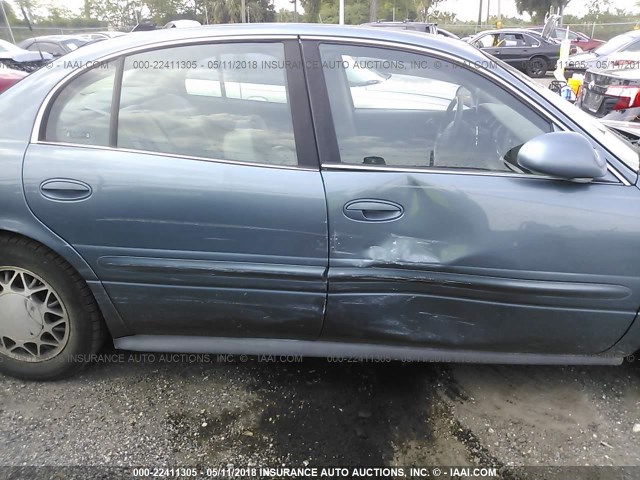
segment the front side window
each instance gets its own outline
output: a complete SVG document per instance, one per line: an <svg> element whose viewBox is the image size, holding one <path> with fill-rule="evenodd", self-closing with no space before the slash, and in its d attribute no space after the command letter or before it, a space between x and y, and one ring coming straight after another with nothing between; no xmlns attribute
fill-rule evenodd
<svg viewBox="0 0 640 480"><path fill-rule="evenodd" d="M475 46L479 48L492 48L497 46L499 42L499 34L486 34L477 39L474 43Z"/></svg>
<svg viewBox="0 0 640 480"><path fill-rule="evenodd" d="M125 61L120 102L117 147L157 152L235 161L283 165L297 165L284 58L284 46L280 43L257 43L253 44L214 44L177 47L151 51L129 56Z"/></svg>
<svg viewBox="0 0 640 480"><path fill-rule="evenodd" d="M475 71L429 56L389 49L368 47L324 44L320 48L332 115L342 163L366 165L386 165L406 167L427 167L523 172L514 160L521 145L534 137L552 131L552 125L516 98Z"/></svg>

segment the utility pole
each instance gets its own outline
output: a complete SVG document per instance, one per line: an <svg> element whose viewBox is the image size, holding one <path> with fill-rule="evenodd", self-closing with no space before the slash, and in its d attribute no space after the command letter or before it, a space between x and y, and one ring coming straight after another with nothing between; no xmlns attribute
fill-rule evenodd
<svg viewBox="0 0 640 480"><path fill-rule="evenodd" d="M487 25L489 25L490 19L490 8L491 0L487 0L487 17L486 15L487 21Z"/></svg>
<svg viewBox="0 0 640 480"><path fill-rule="evenodd" d="M345 13L344 11L345 7L344 0L339 0L339 23L340 25L344 25L345 21Z"/></svg>
<svg viewBox="0 0 640 480"><path fill-rule="evenodd" d="M370 0L369 22L375 22L377 19L377 0Z"/></svg>
<svg viewBox="0 0 640 480"><path fill-rule="evenodd" d="M483 0L479 0L479 5L478 22L478 26L481 26L482 24L482 14Z"/></svg>
<svg viewBox="0 0 640 480"><path fill-rule="evenodd" d="M246 23L246 0L241 0L241 21L242 23Z"/></svg>
<svg viewBox="0 0 640 480"><path fill-rule="evenodd" d="M15 39L9 20L8 16L7 16L3 0L0 0L0 6L2 9L2 13L8 27L11 38L13 43L16 44Z"/></svg>

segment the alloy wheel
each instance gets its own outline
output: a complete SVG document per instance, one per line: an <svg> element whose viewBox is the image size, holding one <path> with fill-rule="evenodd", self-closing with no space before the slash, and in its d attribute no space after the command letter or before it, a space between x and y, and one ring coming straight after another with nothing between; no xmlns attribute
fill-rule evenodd
<svg viewBox="0 0 640 480"><path fill-rule="evenodd" d="M66 308L57 292L44 280L32 272L18 267L0 267L0 353L15 359L28 362L40 362L48 360L59 354L65 347L69 338L69 317Z"/></svg>

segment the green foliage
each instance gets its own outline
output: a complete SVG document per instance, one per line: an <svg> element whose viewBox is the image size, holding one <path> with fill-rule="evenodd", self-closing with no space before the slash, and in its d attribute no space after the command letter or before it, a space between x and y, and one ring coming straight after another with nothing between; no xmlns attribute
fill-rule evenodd
<svg viewBox="0 0 640 480"><path fill-rule="evenodd" d="M285 9L280 9L276 14L276 22L289 23L293 23L301 20L297 18L295 12Z"/></svg>
<svg viewBox="0 0 640 480"><path fill-rule="evenodd" d="M378 20L384 20L389 21L393 20L400 21L417 18L417 14L415 4L412 0L378 0ZM395 9L395 15L393 14Z"/></svg>
<svg viewBox="0 0 640 480"><path fill-rule="evenodd" d="M4 7L4 11L6 14L6 19L3 13L3 9L0 7L0 24L5 26L9 24L12 25L16 24L17 19L14 10L8 2L4 0L0 0Z"/></svg>
<svg viewBox="0 0 640 480"><path fill-rule="evenodd" d="M552 7L555 9L559 8L563 10L571 0L515 0L516 6L519 13L528 13L536 24L540 24L544 22L545 15L549 12Z"/></svg>
<svg viewBox="0 0 640 480"><path fill-rule="evenodd" d="M109 26L125 30L141 21L151 21L159 25L175 19L194 19L206 24L236 23L242 21L241 0L83 0L82 11L76 14L57 0L20 0L35 26L75 29ZM414 20L434 22L461 36L472 34L479 30L474 21L460 22L453 13L438 8L444 0L345 0L345 23L350 24L361 24L371 20L390 21ZM331 23L338 23L338 0L299 0L299 15L289 10L275 11L273 0L245 0L248 20L252 22L292 22L297 21ZM592 27L592 23L609 23L638 21L638 17L620 9L611 9L610 0L586 0L588 14L581 18L568 15L564 17L564 24L591 24L577 29L604 39L610 38L621 30L630 30L629 26ZM532 22L526 23L522 18L502 18L504 27L513 26L541 25L548 10L566 6L570 0L515 0L518 11L532 15ZM6 0L0 0L4 2L9 22L16 26L26 25L19 10L10 6ZM492 17L489 22L489 26L494 26L498 18ZM6 21L0 12L0 25L5 25ZM148 13L143 19L142 12Z"/></svg>
<svg viewBox="0 0 640 480"><path fill-rule="evenodd" d="M314 23L319 22L319 15L321 7L321 0L301 0L300 3L304 11L304 16L303 18L305 22Z"/></svg>

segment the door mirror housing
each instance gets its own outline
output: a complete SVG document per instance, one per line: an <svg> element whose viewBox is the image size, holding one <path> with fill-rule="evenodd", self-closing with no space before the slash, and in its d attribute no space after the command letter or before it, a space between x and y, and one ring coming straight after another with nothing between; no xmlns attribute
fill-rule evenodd
<svg viewBox="0 0 640 480"><path fill-rule="evenodd" d="M517 163L522 167L532 172L557 178L579 182L588 182L605 176L607 172L607 161L600 157L589 141L581 134L574 132L552 132L535 137L524 144L520 149L517 156Z"/></svg>

